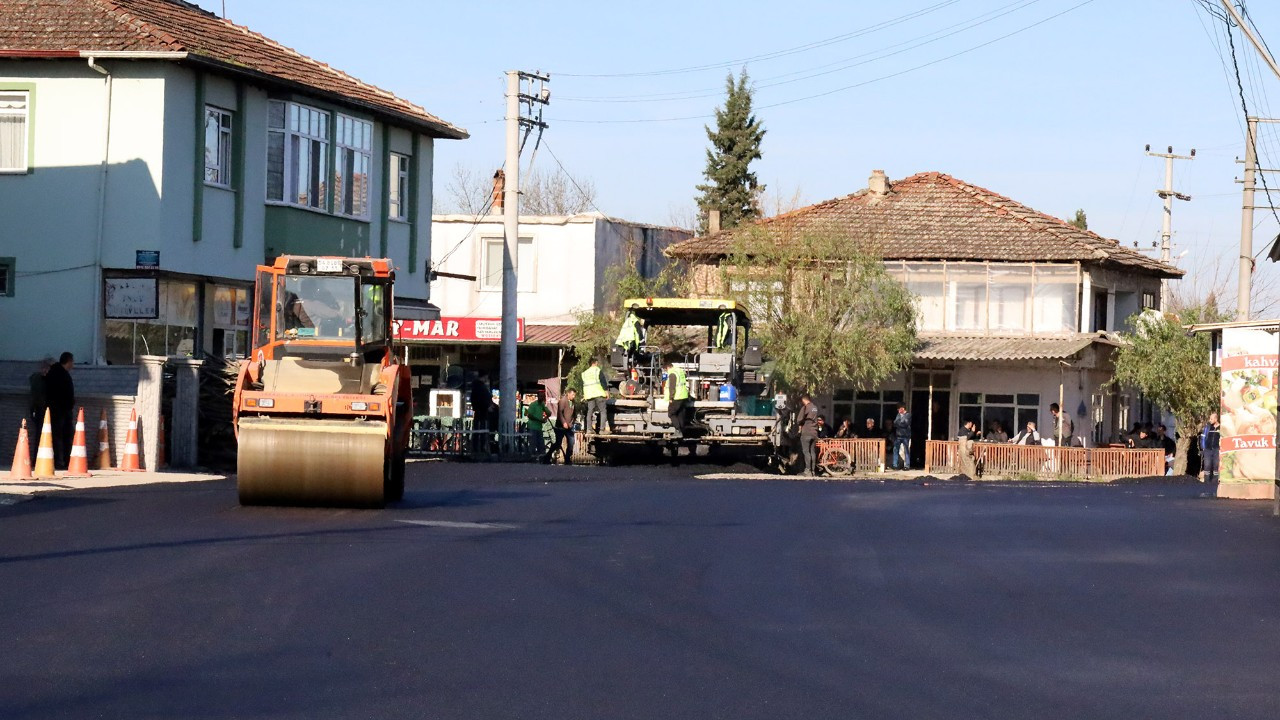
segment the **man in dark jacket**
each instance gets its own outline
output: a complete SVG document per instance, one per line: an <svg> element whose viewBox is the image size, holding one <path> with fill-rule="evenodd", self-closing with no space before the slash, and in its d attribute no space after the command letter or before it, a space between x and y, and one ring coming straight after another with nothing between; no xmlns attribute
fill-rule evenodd
<svg viewBox="0 0 1280 720"><path fill-rule="evenodd" d="M66 470L69 460L74 429L73 409L75 402L74 385L70 372L74 364L74 358L71 352L63 352L57 363L51 366L45 377L45 395L51 418L55 468Z"/></svg>
<svg viewBox="0 0 1280 720"><path fill-rule="evenodd" d="M570 388L561 396L556 405L553 429L555 433L555 441L548 458L554 458L555 452L561 452L564 465L571 465L574 451L574 423L576 391Z"/></svg>
<svg viewBox="0 0 1280 720"><path fill-rule="evenodd" d="M911 415L906 409L905 405L900 404L892 424L892 458L891 467L896 470L903 469L910 469L910 460L909 449L911 437Z"/></svg>
<svg viewBox="0 0 1280 720"><path fill-rule="evenodd" d="M805 463L805 476L814 476L816 468L816 443L818 436L818 412L809 394L803 394L801 398L801 407L797 416L801 447Z"/></svg>
<svg viewBox="0 0 1280 720"><path fill-rule="evenodd" d="M30 404L28 426L38 430L42 424L45 411L48 407L45 386L45 378L54 362L51 357L45 357L38 365L36 370L29 377Z"/></svg>

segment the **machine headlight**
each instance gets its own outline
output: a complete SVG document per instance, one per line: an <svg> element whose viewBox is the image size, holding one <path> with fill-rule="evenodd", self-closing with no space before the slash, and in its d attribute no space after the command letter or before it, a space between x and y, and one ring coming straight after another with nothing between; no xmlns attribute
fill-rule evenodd
<svg viewBox="0 0 1280 720"><path fill-rule="evenodd" d="M257 400L257 407L262 408L270 409L274 407L274 398L261 398ZM250 401L251 403L254 401Z"/></svg>
<svg viewBox="0 0 1280 720"><path fill-rule="evenodd" d="M353 411L368 411L368 403L363 401L357 401L350 404L350 409Z"/></svg>

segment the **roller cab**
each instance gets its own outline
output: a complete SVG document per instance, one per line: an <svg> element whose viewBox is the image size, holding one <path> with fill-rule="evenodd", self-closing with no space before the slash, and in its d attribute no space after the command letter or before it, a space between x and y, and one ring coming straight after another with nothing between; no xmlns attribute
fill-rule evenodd
<svg viewBox="0 0 1280 720"><path fill-rule="evenodd" d="M284 256L257 271L253 351L240 367L234 402L238 451L237 486L241 504L321 505L375 507L399 500L403 493L404 459L412 413L407 368L398 363L391 330L394 275L387 259Z"/></svg>

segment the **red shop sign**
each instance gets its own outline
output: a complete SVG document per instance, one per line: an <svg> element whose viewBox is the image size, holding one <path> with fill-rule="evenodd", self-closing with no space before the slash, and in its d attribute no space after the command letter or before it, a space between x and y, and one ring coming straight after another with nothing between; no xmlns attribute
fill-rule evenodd
<svg viewBox="0 0 1280 720"><path fill-rule="evenodd" d="M501 318L492 318L441 317L437 320L402 320L393 322L393 332L397 339L407 341L468 342L487 342L498 343L501 339ZM517 318L517 342L524 342L524 319Z"/></svg>

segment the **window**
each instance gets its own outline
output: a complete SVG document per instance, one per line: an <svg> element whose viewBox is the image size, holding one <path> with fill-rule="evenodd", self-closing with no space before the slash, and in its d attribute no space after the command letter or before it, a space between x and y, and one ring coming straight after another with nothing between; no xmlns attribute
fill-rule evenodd
<svg viewBox="0 0 1280 720"><path fill-rule="evenodd" d="M1150 292L1142 292L1142 309L1155 309L1156 305L1156 297L1154 293Z"/></svg>
<svg viewBox="0 0 1280 720"><path fill-rule="evenodd" d="M389 167L389 185L388 189L389 199L389 218L397 220L407 220L409 196L408 188L409 168L409 156L391 152L388 159Z"/></svg>
<svg viewBox="0 0 1280 720"><path fill-rule="evenodd" d="M372 123L339 114L336 118L336 149L334 174L335 202L334 213L363 219L369 216L369 174L371 166Z"/></svg>
<svg viewBox="0 0 1280 720"><path fill-rule="evenodd" d="M216 108L207 106L205 121L205 162L204 179L206 183L222 187L230 187L231 179L232 116L230 112Z"/></svg>
<svg viewBox="0 0 1280 720"><path fill-rule="evenodd" d="M504 247L504 238L484 238L482 268L480 287L484 290L501 290L502 286ZM534 263L535 259L533 241L532 237L521 237L518 241L517 272L518 278L518 292L533 292L537 288L534 281L536 269Z"/></svg>
<svg viewBox="0 0 1280 720"><path fill-rule="evenodd" d="M0 172L25 172L29 166L28 150L29 96L28 91L0 91Z"/></svg>
<svg viewBox="0 0 1280 720"><path fill-rule="evenodd" d="M783 306L783 291L784 287L782 281L752 280L735 280L730 283L730 289L733 299L746 304L748 311L757 323L766 323L781 317Z"/></svg>
<svg viewBox="0 0 1280 720"><path fill-rule="evenodd" d="M268 124L267 200L322 210L327 210L327 173L329 138L329 114L307 106L272 100L269 104Z"/></svg>
<svg viewBox="0 0 1280 720"><path fill-rule="evenodd" d="M904 393L900 390L868 391L856 391L847 389L837 390L834 395L832 424L836 427L846 418L850 419L855 431L861 434L865 432L867 418L874 419L879 433L884 434L886 428L890 427L896 412L897 405L904 401Z"/></svg>
<svg viewBox="0 0 1280 720"><path fill-rule="evenodd" d="M954 300L953 317L953 330L985 330L987 326L987 270L984 265L956 263L947 265L947 271L951 295Z"/></svg>
<svg viewBox="0 0 1280 720"><path fill-rule="evenodd" d="M16 265L15 258L10 257L0 258L0 297L13 297L15 285Z"/></svg>
<svg viewBox="0 0 1280 720"><path fill-rule="evenodd" d="M163 280L159 282L158 301L158 317L154 319L138 320L108 319L104 323L106 361L113 364L131 364L141 355L182 356L189 357L195 354L198 308L196 284L171 280Z"/></svg>
<svg viewBox="0 0 1280 720"><path fill-rule="evenodd" d="M917 328L923 331L944 331L946 318L945 274L943 264L921 264L907 264L907 274L906 287L917 299Z"/></svg>
<svg viewBox="0 0 1280 720"><path fill-rule="evenodd" d="M1043 431L1038 424L1040 395L1035 393L1020 393L1014 394L961 392L959 396L959 423L973 420L984 434L992 429L993 423L998 423L1011 438L1024 429L1027 422L1037 422L1037 430Z"/></svg>

